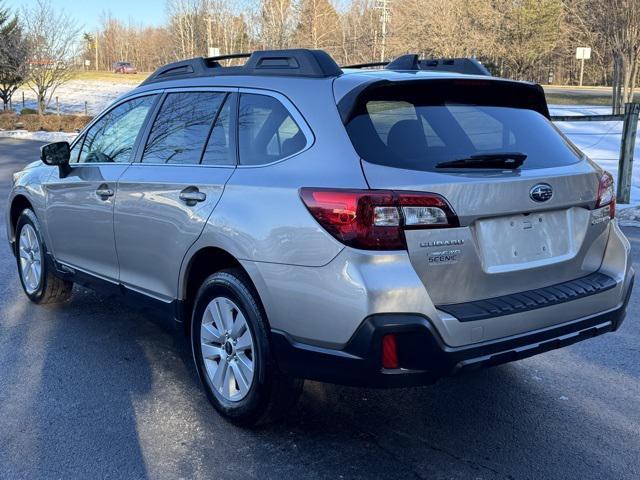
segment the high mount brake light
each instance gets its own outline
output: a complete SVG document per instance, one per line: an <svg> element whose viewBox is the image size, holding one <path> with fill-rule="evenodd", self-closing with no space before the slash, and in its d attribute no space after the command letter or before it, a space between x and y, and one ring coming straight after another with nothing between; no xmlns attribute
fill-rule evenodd
<svg viewBox="0 0 640 480"><path fill-rule="evenodd" d="M612 175L608 172L604 172L599 180L598 193L596 208L600 208L609 205L609 217L613 219L615 217L616 203L614 181Z"/></svg>
<svg viewBox="0 0 640 480"><path fill-rule="evenodd" d="M404 230L455 227L459 226L458 218L444 198L439 195L431 193L378 190L364 190L301 188L300 196L311 213L321 226L342 243L355 248L370 250L393 250L406 249Z"/></svg>

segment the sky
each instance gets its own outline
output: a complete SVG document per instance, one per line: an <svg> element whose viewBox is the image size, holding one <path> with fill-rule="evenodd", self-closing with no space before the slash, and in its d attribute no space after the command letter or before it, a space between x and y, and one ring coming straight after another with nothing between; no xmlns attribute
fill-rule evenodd
<svg viewBox="0 0 640 480"><path fill-rule="evenodd" d="M99 26L101 14L106 11L110 12L112 16L126 22L130 20L135 24L148 25L161 25L165 19L165 0L159 0L49 0L56 10L62 9L79 23L84 31L93 31ZM11 9L18 9L34 5L36 0L0 0L5 6Z"/></svg>

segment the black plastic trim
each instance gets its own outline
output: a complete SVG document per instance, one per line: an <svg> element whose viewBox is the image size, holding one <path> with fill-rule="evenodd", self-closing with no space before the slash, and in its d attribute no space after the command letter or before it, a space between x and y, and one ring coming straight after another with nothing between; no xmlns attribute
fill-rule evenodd
<svg viewBox="0 0 640 480"><path fill-rule="evenodd" d="M616 286L616 281L608 275L599 272L595 272L584 277L542 288L471 302L443 305L437 305L438 309L450 314L461 322L475 321L529 311L575 300L604 292Z"/></svg>
<svg viewBox="0 0 640 480"><path fill-rule="evenodd" d="M260 75L291 76L313 78L335 77L343 74L342 70L330 55L322 50L300 49L283 49L281 50L272 50L256 51L251 54L236 54L205 58L198 57L168 64L160 67L141 84L144 85L169 80L210 76L231 75ZM245 65L224 67L217 60L249 57Z"/></svg>
<svg viewBox="0 0 640 480"><path fill-rule="evenodd" d="M426 70L441 71L465 74L487 76L491 76L491 72L475 58L445 58L419 59L419 55L415 54L407 54L399 57L389 63L384 69L398 71L411 71Z"/></svg>
<svg viewBox="0 0 640 480"><path fill-rule="evenodd" d="M445 344L428 318L415 314L380 314L367 317L345 347L339 350L310 345L296 341L284 332L275 329L271 332L272 346L279 368L288 375L324 382L358 386L381 387L398 387L424 385L433 383L442 377L522 359L551 350L559 348L618 329L624 320L627 305L633 286L633 277L629 283L624 301L618 309L578 320L505 338L458 347L452 347ZM388 333L395 333L397 341L400 369L386 370L382 368L381 359L382 336Z"/></svg>
<svg viewBox="0 0 640 480"><path fill-rule="evenodd" d="M109 297L115 297L124 300L127 304L141 309L149 308L174 320L172 326L183 321L183 307L182 302L175 300L171 302L165 302L145 294L132 289L118 282L113 282L79 270L61 264L54 259L51 253L47 252L45 256L45 261L49 267L54 271L56 276L65 280L71 281L86 288L93 290Z"/></svg>

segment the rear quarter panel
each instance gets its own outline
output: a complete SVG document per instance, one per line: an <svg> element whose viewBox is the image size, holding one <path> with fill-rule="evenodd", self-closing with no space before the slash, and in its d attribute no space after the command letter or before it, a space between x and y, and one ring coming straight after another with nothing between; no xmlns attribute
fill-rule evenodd
<svg viewBox="0 0 640 480"><path fill-rule="evenodd" d="M310 214L299 196L299 188L306 187L367 188L358 157L347 136L336 109L330 79L297 80L278 90L295 106L313 134L311 147L287 159L264 166L239 166L230 178L220 201L207 223L202 234L189 251L183 265L186 270L190 258L204 247L216 247L223 249L248 266L251 276L251 262L260 262L315 267L328 264L344 247L320 227ZM278 83L266 78L264 84L275 89ZM269 292L259 291L264 302ZM262 283L257 277L253 281L257 285ZM178 291L185 292L182 283Z"/></svg>

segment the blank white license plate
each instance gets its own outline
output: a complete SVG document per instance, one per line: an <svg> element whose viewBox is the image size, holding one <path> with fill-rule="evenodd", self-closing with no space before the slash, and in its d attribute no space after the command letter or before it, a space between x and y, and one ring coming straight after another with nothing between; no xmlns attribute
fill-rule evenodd
<svg viewBox="0 0 640 480"><path fill-rule="evenodd" d="M506 266L520 266L524 268L530 267L532 263L546 263L555 259L559 261L567 257L571 252L572 234L570 226L570 212L566 210L540 213L522 214L492 219L487 219L476 222L475 228L479 246L485 269L490 270L502 270Z"/></svg>

